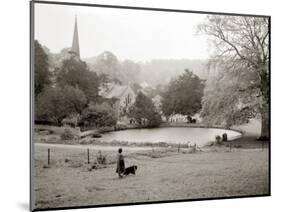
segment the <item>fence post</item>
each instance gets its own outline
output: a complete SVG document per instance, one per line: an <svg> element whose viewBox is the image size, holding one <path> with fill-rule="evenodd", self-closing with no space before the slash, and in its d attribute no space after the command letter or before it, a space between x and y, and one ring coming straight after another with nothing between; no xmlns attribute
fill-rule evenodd
<svg viewBox="0 0 281 212"><path fill-rule="evenodd" d="M262 140L262 151L264 151L264 140Z"/></svg>
<svg viewBox="0 0 281 212"><path fill-rule="evenodd" d="M88 162L88 164L90 164L90 160L89 147L87 150Z"/></svg>
<svg viewBox="0 0 281 212"><path fill-rule="evenodd" d="M50 163L50 149L48 147L48 166Z"/></svg>

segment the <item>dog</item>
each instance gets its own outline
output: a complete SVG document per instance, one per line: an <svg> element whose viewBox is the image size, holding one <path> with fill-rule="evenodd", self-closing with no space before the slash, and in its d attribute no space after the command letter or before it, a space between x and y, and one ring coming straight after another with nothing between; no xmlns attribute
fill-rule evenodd
<svg viewBox="0 0 281 212"><path fill-rule="evenodd" d="M127 168L125 168L125 172L124 170L123 175L135 174L134 175L136 174L137 166L135 165L133 166L131 166Z"/></svg>

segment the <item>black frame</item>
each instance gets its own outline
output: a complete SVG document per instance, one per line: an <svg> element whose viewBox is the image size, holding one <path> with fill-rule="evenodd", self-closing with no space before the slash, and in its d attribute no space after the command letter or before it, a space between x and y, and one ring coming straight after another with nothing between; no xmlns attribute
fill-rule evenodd
<svg viewBox="0 0 281 212"><path fill-rule="evenodd" d="M102 207L125 206L142 205L166 203L187 202L194 201L215 200L234 199L241 198L262 197L266 197L271 196L271 15L244 14L238 13L213 12L186 10L174 9L158 8L138 7L132 6L110 5L97 4L81 3L59 2L53 1L49 1L31 0L30 3L30 98L30 145L30 188L30 211L45 211L60 210L75 209L98 208ZM268 159L268 165L269 170L268 174L269 180L269 190L268 194L256 195L235 196L227 197L201 198L193 199L171 200L158 201L140 202L125 203L115 204L105 204L95 205L81 206L67 207L45 208L41 208L39 209L33 208L33 203L34 199L32 197L33 188L32 184L33 166L33 121L34 113L33 115L34 91L33 93L34 81L33 75L34 69L34 8L34 4L51 4L55 5L76 6L107 8L125 9L132 10L160 11L165 12L190 13L201 14L223 15L228 16L239 16L268 18L269 38L269 104L269 137L268 152L269 150Z"/></svg>

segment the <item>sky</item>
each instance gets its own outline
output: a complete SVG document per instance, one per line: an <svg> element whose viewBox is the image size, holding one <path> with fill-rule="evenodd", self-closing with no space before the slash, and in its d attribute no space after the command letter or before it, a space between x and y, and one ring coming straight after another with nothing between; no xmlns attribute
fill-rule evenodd
<svg viewBox="0 0 281 212"><path fill-rule="evenodd" d="M87 58L99 55L105 51L110 51L116 55L119 60L129 59L138 62L142 62L149 61L153 59L205 59L209 58L209 45L206 37L197 33L196 26L204 21L205 14L181 13L176 13L156 11L133 10L77 6L61 5L39 4L35 4L35 29L34 27L35 38L43 45L50 49L51 52L56 53L62 49L71 46L74 28L75 14L77 16L81 58Z"/></svg>

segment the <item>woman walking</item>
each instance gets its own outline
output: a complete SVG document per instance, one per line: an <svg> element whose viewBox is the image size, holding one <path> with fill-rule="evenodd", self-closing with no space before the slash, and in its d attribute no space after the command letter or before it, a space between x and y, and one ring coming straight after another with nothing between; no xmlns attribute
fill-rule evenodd
<svg viewBox="0 0 281 212"><path fill-rule="evenodd" d="M125 163L124 158L122 154L122 148L120 148L118 149L117 162L117 166L116 173L118 173L119 178L120 178L124 177L122 175L125 170Z"/></svg>

